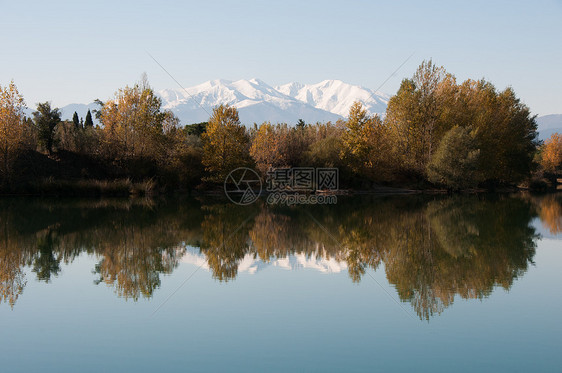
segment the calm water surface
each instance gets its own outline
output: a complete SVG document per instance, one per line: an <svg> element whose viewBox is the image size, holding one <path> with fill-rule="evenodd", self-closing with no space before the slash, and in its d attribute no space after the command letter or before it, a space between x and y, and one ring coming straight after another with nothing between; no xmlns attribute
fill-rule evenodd
<svg viewBox="0 0 562 373"><path fill-rule="evenodd" d="M340 198L337 205L281 208L258 203L245 208L216 201L185 199L155 201L141 200L0 199L0 371L433 371L562 371L562 195L433 197L416 196Z"/></svg>

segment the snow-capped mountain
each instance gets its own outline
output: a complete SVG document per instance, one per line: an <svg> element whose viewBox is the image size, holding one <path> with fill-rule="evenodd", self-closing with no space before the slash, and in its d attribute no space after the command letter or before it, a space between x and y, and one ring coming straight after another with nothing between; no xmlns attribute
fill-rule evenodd
<svg viewBox="0 0 562 373"><path fill-rule="evenodd" d="M185 90L167 89L159 92L163 100L164 108L172 110L184 124L207 121L214 106L222 104L228 104L238 108L241 122L246 125L259 124L265 121L269 121L273 123L282 122L293 124L302 119L308 122L324 121L334 121L340 118L339 115L312 106L286 95L258 79L232 81L224 80L212 80Z"/></svg>
<svg viewBox="0 0 562 373"><path fill-rule="evenodd" d="M338 80L326 80L317 84L306 85L298 83L290 83L277 87L273 87L258 79L232 81L219 79L210 81L184 89L165 89L158 92L163 102L163 108L173 111L184 125L208 120L213 108L221 104L228 104L238 108L241 123L250 127L254 122L260 124L264 122L295 124L301 119L308 123L335 121L346 117L353 102L357 100L363 102L369 112L381 114L385 112L388 99L387 95L358 86L348 84ZM71 119L75 110L80 117L85 117L87 110L97 108L96 103L86 104L72 104L61 108L63 119Z"/></svg>
<svg viewBox="0 0 562 373"><path fill-rule="evenodd" d="M354 85L348 84L340 80L326 80L316 84L306 85L299 83L291 83L276 87L277 90L289 96L299 100L317 108L337 114L343 117L347 116L350 108L354 101L361 101L368 111L372 114L384 114L388 103L389 96L380 92L375 92L366 88Z"/></svg>
<svg viewBox="0 0 562 373"><path fill-rule="evenodd" d="M185 90L177 89L167 89L159 92L163 100L164 108L172 110L184 124L207 121L213 107L222 104L228 104L239 108L241 123L248 125L269 121L273 123L280 122L294 124L301 118L308 123L332 121L346 117L350 107L354 101L359 100L363 102L370 113L385 113L388 96L365 88L348 84L338 80L327 80L317 84L307 85L296 83L290 83L275 88L258 79L232 81L224 80L212 80Z"/></svg>

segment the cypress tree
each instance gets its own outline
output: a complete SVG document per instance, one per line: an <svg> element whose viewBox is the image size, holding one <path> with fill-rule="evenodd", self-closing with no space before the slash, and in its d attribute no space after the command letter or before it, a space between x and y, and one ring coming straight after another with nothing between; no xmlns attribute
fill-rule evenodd
<svg viewBox="0 0 562 373"><path fill-rule="evenodd" d="M84 127L93 127L93 123L92 116L90 110L88 110L84 124Z"/></svg>
<svg viewBox="0 0 562 373"><path fill-rule="evenodd" d="M72 121L73 121L75 128L79 128L80 124L79 119L77 112L74 112Z"/></svg>

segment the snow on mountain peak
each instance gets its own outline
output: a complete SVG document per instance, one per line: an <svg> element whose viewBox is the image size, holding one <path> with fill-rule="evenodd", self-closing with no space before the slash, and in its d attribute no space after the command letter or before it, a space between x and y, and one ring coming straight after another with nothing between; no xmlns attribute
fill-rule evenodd
<svg viewBox="0 0 562 373"><path fill-rule="evenodd" d="M300 119L310 123L332 121L346 117L353 102L358 100L362 102L370 113L384 114L388 100L388 96L359 86L348 84L340 80L325 80L319 83L307 85L295 82L276 87L271 86L256 77L248 80L242 79L234 81L222 79L211 80L198 85L181 90L166 89L158 92L163 99L163 108L173 110L184 124L206 121L213 107L223 104L228 104L239 108L241 123L249 125L266 121L294 124Z"/></svg>
<svg viewBox="0 0 562 373"><path fill-rule="evenodd" d="M270 267L274 267L286 270L300 270L305 269L314 270L323 273L340 273L347 270L347 263L342 260L338 260L334 258L326 258L318 253L314 255L310 255L303 253L294 253L285 257L279 257L273 258L267 262L260 259L251 254L246 254L238 263L238 268L237 273L243 273L254 274ZM182 252L180 261L183 263L191 264L209 271L211 270L206 258L197 248L185 245L179 252Z"/></svg>
<svg viewBox="0 0 562 373"><path fill-rule="evenodd" d="M360 101L364 104L368 112L372 114L382 114L385 112L389 97L385 95L360 86L352 85L339 80L325 80L316 84L304 85L296 83L291 83L276 87L280 91L290 96L307 103L319 109L324 110L346 117L353 102Z"/></svg>

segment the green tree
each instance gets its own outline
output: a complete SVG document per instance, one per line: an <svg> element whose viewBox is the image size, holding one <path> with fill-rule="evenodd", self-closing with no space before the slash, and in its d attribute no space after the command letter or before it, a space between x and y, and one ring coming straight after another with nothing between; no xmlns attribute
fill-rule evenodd
<svg viewBox="0 0 562 373"><path fill-rule="evenodd" d="M533 167L533 158L537 148L537 124L528 107L521 103L511 88L498 92L492 83L482 80L477 81L467 80L460 85L451 112L456 112L463 126L471 125L476 131L476 136L481 150L480 165L485 181L503 184L515 183L528 176Z"/></svg>
<svg viewBox="0 0 562 373"><path fill-rule="evenodd" d="M433 155L427 169L429 181L438 184L443 184L455 190L475 187L481 179L480 173L478 168L479 162L480 150L473 135L468 128L459 127L457 126L448 131L442 139L437 150Z"/></svg>
<svg viewBox="0 0 562 373"><path fill-rule="evenodd" d="M41 144L50 153L52 153L54 142L54 132L55 128L61 121L61 111L57 108L51 108L50 102L46 102L37 104L37 110L33 114L34 118L34 122L38 132L38 138Z"/></svg>
<svg viewBox="0 0 562 373"><path fill-rule="evenodd" d="M91 112L89 109L88 112L87 112L84 124L84 127L93 127L93 122Z"/></svg>
<svg viewBox="0 0 562 373"><path fill-rule="evenodd" d="M454 76L429 61L422 63L412 78L403 81L397 94L390 99L385 119L390 132L395 157L399 162L399 166L403 172L416 174L419 178L426 176L427 166L445 134L455 125L473 128L480 149L479 166L485 181L496 184L504 184L515 183L528 176L533 167L533 157L537 146L535 117L531 116L529 108L522 104L510 87L500 92L489 82L482 80L468 80L458 85Z"/></svg>
<svg viewBox="0 0 562 373"><path fill-rule="evenodd" d="M213 112L209 120L206 132L202 134L203 150L203 155L202 162L205 167L206 171L210 173L209 181L218 182L224 181L229 172L239 167L249 164L249 140L244 127L240 123L237 108L226 105L221 105L213 109Z"/></svg>
<svg viewBox="0 0 562 373"><path fill-rule="evenodd" d="M340 155L342 147L342 141L340 136L331 135L331 136L325 138L315 142L310 145L309 149L305 154L304 158L306 166L323 167L339 167L341 173L343 165Z"/></svg>
<svg viewBox="0 0 562 373"><path fill-rule="evenodd" d="M77 112L74 112L72 122L73 120L73 123L76 129L80 128L80 122Z"/></svg>
<svg viewBox="0 0 562 373"><path fill-rule="evenodd" d="M33 270L37 275L37 279L47 282L51 281L51 276L57 276L61 270L60 265L61 257L55 257L56 246L60 243L59 242L57 233L50 229L44 236L37 239L37 244L38 254L33 263Z"/></svg>
<svg viewBox="0 0 562 373"><path fill-rule="evenodd" d="M206 130L208 122L199 122L201 123L196 123L188 125L185 125L184 130L185 131L187 135L199 136L200 137Z"/></svg>

